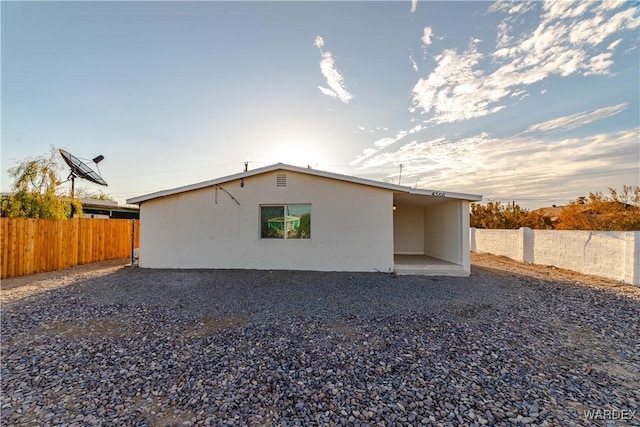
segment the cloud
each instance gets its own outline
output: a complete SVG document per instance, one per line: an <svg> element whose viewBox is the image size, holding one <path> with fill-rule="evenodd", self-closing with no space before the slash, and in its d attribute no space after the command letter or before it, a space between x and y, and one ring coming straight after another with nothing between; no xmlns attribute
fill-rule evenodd
<svg viewBox="0 0 640 427"><path fill-rule="evenodd" d="M415 72L418 72L418 66L413 57L413 53L411 51L409 55L409 60L412 66L412 67Z"/></svg>
<svg viewBox="0 0 640 427"><path fill-rule="evenodd" d="M353 165L357 165L373 155L377 153L382 149L391 145L401 140L409 134L414 133L423 128L419 125L408 131L402 130L398 132L395 136L391 137L384 137L377 140L372 144L377 148L368 148L364 150L362 155L357 157L349 164ZM381 130L388 130L385 128Z"/></svg>
<svg viewBox="0 0 640 427"><path fill-rule="evenodd" d="M432 42L433 33L432 29L428 26L426 26L423 31L423 35L421 39L422 43L426 46L430 45Z"/></svg>
<svg viewBox="0 0 640 427"><path fill-rule="evenodd" d="M612 57L614 53L608 52L591 57L589 61L590 66L588 70L584 72L584 76L593 75L611 75L610 69L613 64Z"/></svg>
<svg viewBox="0 0 640 427"><path fill-rule="evenodd" d="M326 79L328 88L320 86L317 88L324 94L336 98L345 103L348 103L354 96L346 90L344 80L341 74L335 65L335 61L331 52L327 51L323 51L324 41L321 36L317 36L314 41L313 45L319 49L321 54L320 67L322 73Z"/></svg>
<svg viewBox="0 0 640 427"><path fill-rule="evenodd" d="M567 116L561 117L540 123L529 126L525 131L525 133L529 133L539 131L547 132L552 131L565 131L573 129L600 119L612 116L621 112L629 105L624 103L616 105L602 108L587 112L582 112Z"/></svg>
<svg viewBox="0 0 640 427"><path fill-rule="evenodd" d="M507 0L498 0L489 7L488 11L493 13L494 12L502 12L508 15L521 15L533 9L536 6L531 2L522 2Z"/></svg>
<svg viewBox="0 0 640 427"><path fill-rule="evenodd" d="M507 15L498 26L495 50L487 55L477 49L477 40L473 39L464 53L450 48L435 56L438 65L427 77L419 79L412 91L412 112L421 111L430 116L429 122L437 124L454 122L489 115L505 108L505 102L516 93L521 92L525 87L544 80L553 75L567 77L574 74L591 75L611 75L614 62L613 56L620 39L608 42L611 36L640 27L639 8L620 2L568 2L551 0L542 3L506 2L495 2L488 11ZM534 27L521 29L515 27L530 22L533 8L539 8L539 22ZM528 13L526 19L521 15ZM517 38L510 33L518 34Z"/></svg>
<svg viewBox="0 0 640 427"><path fill-rule="evenodd" d="M411 13L414 13L416 11L417 7L417 0L411 0Z"/></svg>
<svg viewBox="0 0 640 427"><path fill-rule="evenodd" d="M617 39L617 40L611 43L607 48L607 50L615 50L620 43L622 42L622 39Z"/></svg>
<svg viewBox="0 0 640 427"><path fill-rule="evenodd" d="M408 132L410 134L418 132L425 128L425 126L421 124L419 124L410 129Z"/></svg>
<svg viewBox="0 0 640 427"><path fill-rule="evenodd" d="M361 163L366 159L377 153L380 150L373 148L368 148L363 150L363 154L359 156L357 156L354 160L350 162L350 165L357 165Z"/></svg>
<svg viewBox="0 0 640 427"><path fill-rule="evenodd" d="M522 89L518 90L513 91L510 96L513 98L517 98L520 100L521 100L529 96L529 95L526 90Z"/></svg>
<svg viewBox="0 0 640 427"><path fill-rule="evenodd" d="M522 136L495 138L483 133L468 138L454 139L438 138L422 142L412 140L392 151L375 153L363 162L361 168L379 172L389 171L392 178L398 175L397 165L403 164L403 183L411 182L422 188L442 189L483 194L495 199L510 200L526 197L569 200L583 193L585 188L596 190L593 182L601 182L603 186L619 187L631 179L637 181L637 166L640 161L640 154L637 149L637 141L640 130L636 128L612 133L605 133L579 138L542 139ZM541 188L549 189L544 194L539 193Z"/></svg>
<svg viewBox="0 0 640 427"><path fill-rule="evenodd" d="M408 133L407 131L401 131L394 137L390 137L382 138L373 143L376 147L383 148L392 144L393 144L398 141L405 137Z"/></svg>
<svg viewBox="0 0 640 427"><path fill-rule="evenodd" d="M415 61L410 54L409 58L413 68L415 72L418 72L419 70L417 65Z"/></svg>
<svg viewBox="0 0 640 427"><path fill-rule="evenodd" d="M502 48L509 45L509 43L512 39L512 36L509 35L511 28L510 24L505 20L500 23L497 27L496 48Z"/></svg>
<svg viewBox="0 0 640 427"><path fill-rule="evenodd" d="M314 41L313 45L317 47L318 49L322 49L324 46L324 41L322 37L318 35Z"/></svg>
<svg viewBox="0 0 640 427"><path fill-rule="evenodd" d="M418 107L427 113L433 112L435 116L432 121L436 123L445 123L487 115L494 111L491 105L506 96L510 93L508 89L497 84L490 78L485 78L482 72L476 69L483 56L472 43L468 51L462 54L453 49L446 50L435 58L438 64L433 72L425 79L419 79L413 90L413 112Z"/></svg>

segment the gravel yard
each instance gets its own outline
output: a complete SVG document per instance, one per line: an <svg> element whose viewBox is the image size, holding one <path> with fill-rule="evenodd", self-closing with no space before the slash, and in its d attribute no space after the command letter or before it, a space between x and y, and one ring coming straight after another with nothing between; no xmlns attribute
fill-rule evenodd
<svg viewBox="0 0 640 427"><path fill-rule="evenodd" d="M395 278L381 273L353 273L152 270L123 268L122 263L108 263L2 281L1 425L152 426L229 425L448 425L640 425L640 288L547 267L529 266L498 257L473 254L471 278L400 276Z"/></svg>

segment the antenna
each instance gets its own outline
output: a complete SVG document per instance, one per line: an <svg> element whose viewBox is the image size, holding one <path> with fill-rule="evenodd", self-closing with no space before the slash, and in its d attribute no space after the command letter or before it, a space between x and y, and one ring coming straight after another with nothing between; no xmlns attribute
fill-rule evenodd
<svg viewBox="0 0 640 427"><path fill-rule="evenodd" d="M70 173L68 179L70 179L72 184L71 189L71 198L74 199L74 194L75 178L78 177L100 185L107 186L107 184L102 177L89 166L79 159L63 149L59 149L61 156L70 168ZM99 155L92 160L96 165L105 158L103 157L105 156Z"/></svg>
<svg viewBox="0 0 640 427"><path fill-rule="evenodd" d="M399 172L399 178L398 185L401 185L401 181L402 175L403 164L401 163L399 166L400 171Z"/></svg>

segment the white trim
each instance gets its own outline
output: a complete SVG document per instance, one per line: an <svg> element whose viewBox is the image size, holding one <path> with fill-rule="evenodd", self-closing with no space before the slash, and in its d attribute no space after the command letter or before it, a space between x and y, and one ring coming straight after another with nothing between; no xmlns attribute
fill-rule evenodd
<svg viewBox="0 0 640 427"><path fill-rule="evenodd" d="M280 163L246 172L239 173L207 181L196 183L189 185L156 192L145 195L135 197L125 200L129 204L140 204L147 201L177 194L209 187L240 179L271 172L278 170L294 172L337 180L379 188L390 190L396 192L417 195L474 201L481 201L483 196L472 194L439 191L428 189L419 189L362 178L313 169L305 168Z"/></svg>

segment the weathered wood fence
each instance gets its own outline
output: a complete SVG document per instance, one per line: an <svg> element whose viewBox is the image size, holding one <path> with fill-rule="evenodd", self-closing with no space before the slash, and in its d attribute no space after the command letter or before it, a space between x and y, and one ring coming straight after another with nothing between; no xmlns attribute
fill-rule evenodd
<svg viewBox="0 0 640 427"><path fill-rule="evenodd" d="M1 268L0 275L2 279L42 272L59 270L78 265L108 260L127 258L131 256L132 238L132 227L134 227L134 247L139 248L139 220L115 219L79 219L59 220L11 218L1 218Z"/></svg>

